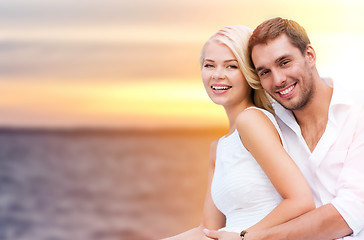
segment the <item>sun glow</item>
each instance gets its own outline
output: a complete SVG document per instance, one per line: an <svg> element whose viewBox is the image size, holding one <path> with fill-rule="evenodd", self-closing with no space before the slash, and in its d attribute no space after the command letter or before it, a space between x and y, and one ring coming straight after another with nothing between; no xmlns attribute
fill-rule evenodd
<svg viewBox="0 0 364 240"><path fill-rule="evenodd" d="M152 81L132 83L119 83L111 82L102 84L98 82L91 83L49 82L45 81L31 82L0 82L0 89L5 90L1 92L2 98L0 102L0 108L4 109L2 115L7 117L0 119L0 124L12 118L22 119L27 118L30 126L47 126L58 125L63 121L65 126L80 126L137 127L144 120L147 127L151 127L160 125L171 126L185 123L189 125L211 127L225 125L223 110L209 100L202 85L199 81L185 81L177 80L172 82L164 81ZM13 125L19 124L16 120Z"/></svg>
<svg viewBox="0 0 364 240"><path fill-rule="evenodd" d="M357 0L288 1L284 0L270 1L266 0L248 1L229 0L225 1L212 0L207 4L191 0L175 2L166 0L146 1L121 1L111 0L106 3L73 1L69 0L48 2L40 0L30 1L21 0L0 2L0 9L7 14L0 14L0 47L1 51L0 64L0 126L119 126L123 127L206 126L226 126L226 117L222 108L212 103L208 98L201 83L198 64L199 52L204 42L215 32L222 27L236 24L242 24L253 28L266 19L279 16L296 20L306 28L317 55L317 65L320 74L325 77L331 77L349 88L364 90L364 82L359 72L364 54L364 21L362 12L364 2Z"/></svg>

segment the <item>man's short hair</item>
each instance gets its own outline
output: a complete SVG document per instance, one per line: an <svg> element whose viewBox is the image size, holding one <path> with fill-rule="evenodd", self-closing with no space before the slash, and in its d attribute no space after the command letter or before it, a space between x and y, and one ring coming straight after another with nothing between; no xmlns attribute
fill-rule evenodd
<svg viewBox="0 0 364 240"><path fill-rule="evenodd" d="M306 32L305 29L296 22L292 20L280 18L281 17L277 17L272 19L267 20L259 25L253 32L252 36L250 38L248 45L248 51L250 58L251 56L253 47L259 44L265 44L269 41L274 39L278 37L282 34L286 34L292 44L300 50L303 55L308 44L310 44L310 41Z"/></svg>

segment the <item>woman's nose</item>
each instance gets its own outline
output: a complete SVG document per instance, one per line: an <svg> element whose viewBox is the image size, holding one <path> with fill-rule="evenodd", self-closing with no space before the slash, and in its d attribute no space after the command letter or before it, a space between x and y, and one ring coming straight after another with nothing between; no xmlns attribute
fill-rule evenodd
<svg viewBox="0 0 364 240"><path fill-rule="evenodd" d="M215 79L224 79L225 77L225 73L223 69L219 67L217 67L212 74L212 78Z"/></svg>

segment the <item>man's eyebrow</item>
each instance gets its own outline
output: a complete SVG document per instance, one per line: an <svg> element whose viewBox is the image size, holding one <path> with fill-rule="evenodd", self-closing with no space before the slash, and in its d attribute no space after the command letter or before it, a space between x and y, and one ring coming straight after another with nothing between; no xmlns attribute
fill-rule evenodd
<svg viewBox="0 0 364 240"><path fill-rule="evenodd" d="M278 63L285 59L289 57L289 55L284 55L280 57L275 60L275 63Z"/></svg>
<svg viewBox="0 0 364 240"><path fill-rule="evenodd" d="M266 67L259 67L255 69L256 71L257 72L258 72L264 69Z"/></svg>
<svg viewBox="0 0 364 240"><path fill-rule="evenodd" d="M284 55L280 57L275 60L275 62L276 64L280 62L285 59L291 57L288 55ZM258 72L264 69L266 67L262 66L257 68L256 67L255 71Z"/></svg>

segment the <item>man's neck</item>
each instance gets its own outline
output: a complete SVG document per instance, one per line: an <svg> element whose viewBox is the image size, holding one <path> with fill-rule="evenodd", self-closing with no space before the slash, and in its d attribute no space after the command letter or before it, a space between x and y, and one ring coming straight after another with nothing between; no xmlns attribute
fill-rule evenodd
<svg viewBox="0 0 364 240"><path fill-rule="evenodd" d="M304 137L305 141L311 152L314 150L317 144L325 131L328 119L328 115L329 107L333 91L333 89L329 86L322 79L318 79L316 82L314 95L307 105L301 109L293 111L296 119L301 129L302 136Z"/></svg>

